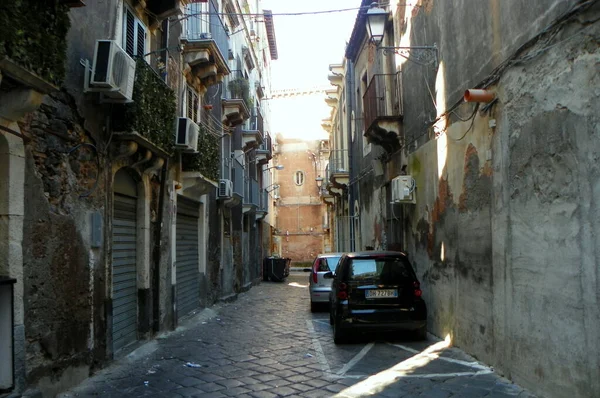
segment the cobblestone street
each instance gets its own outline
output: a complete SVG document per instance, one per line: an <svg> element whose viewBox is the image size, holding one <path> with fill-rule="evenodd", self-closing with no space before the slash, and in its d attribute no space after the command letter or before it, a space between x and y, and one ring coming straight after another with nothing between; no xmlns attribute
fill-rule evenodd
<svg viewBox="0 0 600 398"><path fill-rule="evenodd" d="M217 305L191 317L177 330L148 343L59 397L136 397L140 396L163 397L349 397L370 396L393 397L533 397L529 393L494 373L492 369L432 336L425 342L417 342L403 336L391 341L389 336L379 340L363 338L346 345L336 346L333 342L327 311L311 314L309 307L306 274L293 274L283 283L264 282L238 297L237 301Z"/></svg>

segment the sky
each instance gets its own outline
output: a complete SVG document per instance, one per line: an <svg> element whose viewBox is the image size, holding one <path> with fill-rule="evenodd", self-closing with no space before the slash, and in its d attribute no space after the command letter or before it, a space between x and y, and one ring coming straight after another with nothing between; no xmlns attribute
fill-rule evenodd
<svg viewBox="0 0 600 398"><path fill-rule="evenodd" d="M329 64L342 64L346 43L350 37L361 0L305 0L301 1L279 0L262 0L262 8L271 10L274 15L273 19L278 52L278 59L271 63L273 89L296 88L319 86L328 86ZM280 133L286 137L312 139L325 138L326 134L321 127L321 121L329 116L330 109L324 102L325 96L304 96L290 99L273 99L268 101L271 111L271 132L275 134ZM276 14L283 13L312 12L347 9L357 8L349 11L309 15L286 16Z"/></svg>

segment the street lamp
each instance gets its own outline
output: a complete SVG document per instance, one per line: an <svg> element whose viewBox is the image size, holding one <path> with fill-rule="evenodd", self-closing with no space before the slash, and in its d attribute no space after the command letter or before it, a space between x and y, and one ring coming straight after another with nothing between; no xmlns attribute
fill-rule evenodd
<svg viewBox="0 0 600 398"><path fill-rule="evenodd" d="M366 14L367 26L366 26L370 41L375 44L377 48L382 50L385 55L392 53L399 55L413 62L426 65L430 63L437 64L438 54L438 50L436 45L432 46L419 46L397 47L390 47L380 46L385 33L385 27L390 13L378 7L377 3L372 3L370 8Z"/></svg>
<svg viewBox="0 0 600 398"><path fill-rule="evenodd" d="M264 171L267 171L271 169L282 170L284 169L284 165L278 165L270 167L269 166L266 170L265 168Z"/></svg>
<svg viewBox="0 0 600 398"><path fill-rule="evenodd" d="M324 180L323 177L319 176L315 178L315 181L318 188L320 189L322 185Z"/></svg>

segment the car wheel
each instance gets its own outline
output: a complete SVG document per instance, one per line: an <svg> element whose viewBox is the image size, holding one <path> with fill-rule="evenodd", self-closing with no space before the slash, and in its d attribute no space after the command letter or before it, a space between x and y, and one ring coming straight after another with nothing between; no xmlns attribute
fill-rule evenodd
<svg viewBox="0 0 600 398"><path fill-rule="evenodd" d="M424 326L414 331L414 334L415 340L424 341L422 340L427 340L427 330L426 326Z"/></svg>
<svg viewBox="0 0 600 398"><path fill-rule="evenodd" d="M317 303L315 303L311 301L310 306L311 311L312 313L317 312Z"/></svg>
<svg viewBox="0 0 600 398"><path fill-rule="evenodd" d="M334 319L333 326L333 335L334 343L337 344L342 344L346 342L347 340L347 336L346 332L341 329L340 325L340 321L336 319Z"/></svg>

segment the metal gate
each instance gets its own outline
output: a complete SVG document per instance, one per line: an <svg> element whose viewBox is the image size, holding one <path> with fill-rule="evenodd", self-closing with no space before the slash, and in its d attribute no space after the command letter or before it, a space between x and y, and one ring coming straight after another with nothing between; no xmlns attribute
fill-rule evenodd
<svg viewBox="0 0 600 398"><path fill-rule="evenodd" d="M113 344L113 353L117 351L126 345L137 340L137 287L136 254L136 219L137 198L114 193L114 207L112 245L113 249L112 258L112 302L113 324L112 328Z"/></svg>
<svg viewBox="0 0 600 398"><path fill-rule="evenodd" d="M199 214L199 203L178 195L177 208L176 239L176 279L177 317L180 318L186 315L198 307L200 295L199 288L199 244L198 240Z"/></svg>

